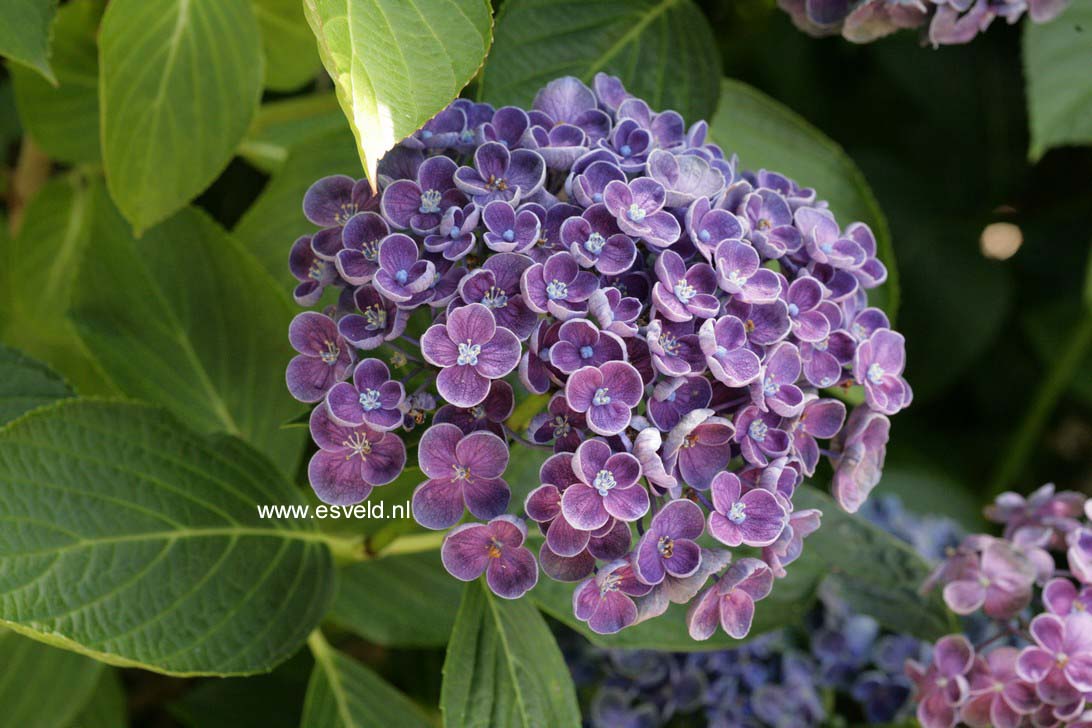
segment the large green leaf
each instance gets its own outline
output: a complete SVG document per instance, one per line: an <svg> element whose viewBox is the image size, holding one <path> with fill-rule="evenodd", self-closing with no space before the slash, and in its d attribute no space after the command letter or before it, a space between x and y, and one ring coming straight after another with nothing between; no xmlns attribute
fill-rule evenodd
<svg viewBox="0 0 1092 728"><path fill-rule="evenodd" d="M447 644L455 617L453 607L460 599L464 584L450 576L443 568L438 551L389 556L353 565L339 571L338 590L329 618L335 622L378 644L401 647L410 646L432 647Z"/></svg>
<svg viewBox="0 0 1092 728"><path fill-rule="evenodd" d="M136 241L101 188L93 188L92 245L76 280L72 314L81 338L116 385L128 395L166 405L197 430L236 433L266 453L287 472L294 474L305 434L301 429L282 429L279 424L299 413L300 406L284 389L283 369L293 354L285 333L294 311L285 289L272 280L240 245L203 212L189 207Z"/></svg>
<svg viewBox="0 0 1092 728"><path fill-rule="evenodd" d="M110 192L125 216L139 232L170 216L207 187L228 164L258 105L262 82L262 64L257 21L249 0L111 0L103 19L100 34L100 92L103 158Z"/></svg>
<svg viewBox="0 0 1092 728"><path fill-rule="evenodd" d="M292 148L284 164L234 228L234 234L287 292L296 282L288 270L288 252L297 237L313 233L318 229L304 217L302 210L303 196L310 185L322 176L338 174L359 175L359 163L350 134L343 129L310 139Z"/></svg>
<svg viewBox="0 0 1092 728"><path fill-rule="evenodd" d="M125 694L117 671L108 667L102 671L91 696L75 719L69 724L67 728L125 728L129 725Z"/></svg>
<svg viewBox="0 0 1092 728"><path fill-rule="evenodd" d="M101 0L75 0L59 9L54 26L54 49L52 64L57 83L51 83L29 69L17 66L11 69L16 101L21 119L27 132L47 155L60 161L93 163L99 161L98 65L96 35L104 4Z"/></svg>
<svg viewBox="0 0 1092 728"><path fill-rule="evenodd" d="M63 728L70 725L91 697L104 667L99 662L25 638L11 631L0 629L0 665L4 666L0 678L0 725L4 728Z"/></svg>
<svg viewBox="0 0 1092 728"><path fill-rule="evenodd" d="M72 396L71 390L62 378L46 366L24 355L19 351L0 345L0 426L35 408Z"/></svg>
<svg viewBox="0 0 1092 728"><path fill-rule="evenodd" d="M498 16L497 41L483 74L479 95L492 103L528 106L539 88L558 76L573 75L590 84L597 71L619 76L629 91L647 100L654 110L672 108L683 114L689 124L712 115L716 108L721 70L713 32L698 6L691 0L616 0L592 3L581 0L507 0Z"/></svg>
<svg viewBox="0 0 1092 728"><path fill-rule="evenodd" d="M265 62L265 86L270 89L284 91L295 89L314 79L322 66L317 53L315 39L306 21L300 0L253 0L254 11L259 25Z"/></svg>
<svg viewBox="0 0 1092 728"><path fill-rule="evenodd" d="M72 400L34 411L0 431L0 562L0 619L5 625L41 641L95 657L104 662L180 675L208 674L229 675L267 671L295 652L324 614L333 594L333 564L325 538L307 520L260 519L255 505L302 503L294 487L260 454L235 437L208 438L189 431L165 411L142 404Z"/></svg>
<svg viewBox="0 0 1092 728"><path fill-rule="evenodd" d="M493 726L528 728L544 726L580 726L580 714L570 673L548 627L529 600L506 601L494 596L480 580L465 588L444 663L441 702L445 725L449 728L489 728Z"/></svg>
<svg viewBox="0 0 1092 728"><path fill-rule="evenodd" d="M306 141L330 132L342 131L347 141L351 154L345 156L352 161L346 165L347 169L354 170L358 167L356 152L344 116L340 110L335 93L322 93L310 95L293 97L262 104L238 150L241 156L260 170L273 174L281 168L292 148Z"/></svg>
<svg viewBox="0 0 1092 728"><path fill-rule="evenodd" d="M55 83L56 79L49 63L51 31L51 24L59 0L5 0L0 10L0 55L5 56L36 71L49 81Z"/></svg>
<svg viewBox="0 0 1092 728"><path fill-rule="evenodd" d="M887 222L863 174L840 146L790 109L748 85L729 79L723 79L718 110L711 123L710 134L713 140L724 148L726 154L737 153L744 168L774 170L792 177L802 185L815 188L820 199L827 201L843 227L854 221L867 222L876 236L879 256L888 269L888 281L873 293L873 302L881 306L894 318L899 304L898 271Z"/></svg>
<svg viewBox="0 0 1092 728"><path fill-rule="evenodd" d="M117 392L94 363L67 318L73 284L89 239L90 223L90 195L85 181L75 173L51 178L28 204L20 231L15 239L0 246L0 278L4 279L0 297L4 312L0 318L0 339L46 362L68 379L81 394L112 394Z"/></svg>
<svg viewBox="0 0 1092 728"><path fill-rule="evenodd" d="M307 19L317 39L320 57L335 86L340 104L352 127L363 166L374 185L376 167L383 154L445 107L478 72L492 41L491 9L488 0L303 0Z"/></svg>
<svg viewBox="0 0 1092 728"><path fill-rule="evenodd" d="M1092 73L1089 68L1092 50L1092 0L1072 0L1072 4L1054 21L1041 24L1026 22L1024 26L1024 61L1031 135L1030 156L1036 160L1050 147L1072 144L1092 144Z"/></svg>
<svg viewBox="0 0 1092 728"><path fill-rule="evenodd" d="M408 698L390 685L368 668L331 647L317 632L309 641L315 660L315 664L305 701L301 726L307 728L429 728L432 724L419 708Z"/></svg>
<svg viewBox="0 0 1092 728"><path fill-rule="evenodd" d="M952 619L937 591L923 596L919 590L930 571L930 566L912 547L856 515L849 514L842 510L829 495L813 487L800 487L793 497L796 509L819 508L823 514L821 527L804 541L804 550L818 559L825 577L823 586L844 598L855 611L871 616L889 629L931 641L954 630Z"/></svg>

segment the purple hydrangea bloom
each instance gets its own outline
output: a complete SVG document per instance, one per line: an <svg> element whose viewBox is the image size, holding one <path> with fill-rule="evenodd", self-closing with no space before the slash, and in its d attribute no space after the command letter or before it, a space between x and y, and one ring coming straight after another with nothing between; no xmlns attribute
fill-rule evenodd
<svg viewBox="0 0 1092 728"><path fill-rule="evenodd" d="M886 445L891 424L886 416L864 409L855 409L849 418L845 428L838 438L841 443L841 454L836 463L833 481L833 492L841 507L849 512L856 512L879 481L886 453Z"/></svg>
<svg viewBox="0 0 1092 728"><path fill-rule="evenodd" d="M1020 678L1035 685L1039 698L1052 706L1067 706L1082 702L1083 695L1092 692L1092 615L1082 612L1076 612L1064 618L1051 614L1040 614L1031 621L1030 631L1035 644L1022 650L1017 660L1016 671Z"/></svg>
<svg viewBox="0 0 1092 728"><path fill-rule="evenodd" d="M521 280L521 289L530 308L537 313L547 313L561 320L582 316L587 312L587 300L598 287L598 280L592 273L581 270L578 261L568 252L560 252L551 256L543 263L536 263L525 271Z"/></svg>
<svg viewBox="0 0 1092 728"><path fill-rule="evenodd" d="M697 376L687 376L660 381L654 389L652 396L647 401L646 409L649 420L659 429L666 432L672 430L684 416L695 410L708 407L712 397L712 389L707 379Z"/></svg>
<svg viewBox="0 0 1092 728"><path fill-rule="evenodd" d="M715 415L711 409L697 409L685 415L669 434L664 445L664 461L670 472L676 470L682 481L699 490L708 489L717 473L727 465L731 452L730 444L733 438L734 429L732 423Z"/></svg>
<svg viewBox="0 0 1092 728"><path fill-rule="evenodd" d="M518 338L506 328L498 327L490 309L477 302L451 311L446 324L435 324L426 331L421 341L421 352L429 363L442 368L436 380L437 391L450 403L460 407L472 407L482 402L488 394L490 381L507 375L519 364L520 346Z"/></svg>
<svg viewBox="0 0 1092 728"><path fill-rule="evenodd" d="M625 359L625 348L620 338L610 332L600 331L588 319L570 319L562 324L558 332L559 339L550 349L550 362L558 371L569 375L584 366L598 367L606 362Z"/></svg>
<svg viewBox="0 0 1092 728"><path fill-rule="evenodd" d="M636 549L633 564L635 573L642 582L653 585L658 584L669 574L677 578L683 578L693 575L701 565L701 550L695 540L704 532L705 523L703 512L694 502L686 500L674 500L665 505L652 519L649 528L641 538Z"/></svg>
<svg viewBox="0 0 1092 728"><path fill-rule="evenodd" d="M529 209L516 210L508 202L497 200L486 205L482 211L481 218L488 231L483 236L483 241L489 249L499 253L511 252L524 253L538 241L541 231L541 220Z"/></svg>
<svg viewBox="0 0 1092 728"><path fill-rule="evenodd" d="M401 406L405 398L405 390L401 382L391 381L388 366L378 359L364 359L354 369L352 384L345 382L338 383L327 393L327 407L333 420L344 426L356 426L365 425L376 430L385 431L394 429L402 423Z"/></svg>
<svg viewBox="0 0 1092 728"><path fill-rule="evenodd" d="M462 581L472 581L484 573L490 590L504 599L517 599L534 587L538 579L538 566L531 551L524 546L526 527L522 521L510 515L500 515L486 524L468 523L454 528L445 536L441 550L441 559L448 572Z"/></svg>
<svg viewBox="0 0 1092 728"><path fill-rule="evenodd" d="M671 208L684 207L699 198L713 199L722 191L725 185L724 175L699 155L677 155L662 149L655 149L650 153L647 163L648 175L665 187L666 195L665 207Z"/></svg>
<svg viewBox="0 0 1092 728"><path fill-rule="evenodd" d="M656 261L655 269L658 279L652 290L652 300L658 311L669 321L688 321L696 317L704 319L715 317L720 309L720 302L713 293L717 287L716 274L708 264L698 263L688 268L680 256L674 250L665 250Z"/></svg>
<svg viewBox="0 0 1092 728"><path fill-rule="evenodd" d="M901 375L905 365L904 340L902 334L881 328L859 345L854 362L854 373L857 381L865 387L866 401L872 409L882 414L891 415L908 406L912 400L912 389Z"/></svg>
<svg viewBox="0 0 1092 728"><path fill-rule="evenodd" d="M784 455L789 451L790 440L787 432L781 428L782 418L775 411L762 412L758 406L751 406L742 410L736 417L734 439L739 445L744 458L753 465L766 466L770 459Z"/></svg>
<svg viewBox="0 0 1092 728"><path fill-rule="evenodd" d="M609 361L598 367L590 366L581 367L571 374L565 388L565 397L570 407L575 411L585 414L589 428L598 434L606 436L619 434L628 426L634 409L642 399L643 385L640 375L633 366L623 361Z"/></svg>
<svg viewBox="0 0 1092 728"><path fill-rule="evenodd" d="M477 226L480 215L479 207L473 203L464 207L451 207L444 213L436 233L426 236L424 240L424 248L429 252L442 254L445 259L452 261L460 260L469 254L476 241L474 230Z"/></svg>
<svg viewBox="0 0 1092 728"><path fill-rule="evenodd" d="M791 283L786 292L786 304L792 331L800 341L812 342L824 340L830 334L830 321L818 310L823 300L823 287L815 278L801 277Z"/></svg>
<svg viewBox="0 0 1092 728"><path fill-rule="evenodd" d="M398 308L396 304L383 296L371 284L358 287L351 297L358 312L349 314L338 320L338 332L348 341L359 349L368 350L377 348L385 342L398 338L405 329L408 313Z"/></svg>
<svg viewBox="0 0 1092 728"><path fill-rule="evenodd" d="M758 355L747 346L747 335L744 323L734 316L726 315L716 319L707 319L702 325L698 335L700 346L710 372L719 381L732 388L744 387L759 378L762 368Z"/></svg>
<svg viewBox="0 0 1092 728"><path fill-rule="evenodd" d="M792 451L800 463L803 473L809 476L813 475L821 453L816 439L831 439L841 431L846 415L845 405L837 400L812 398L807 400L799 415L790 425L788 431L792 439Z"/></svg>
<svg viewBox="0 0 1092 728"><path fill-rule="evenodd" d="M567 521L579 530L593 531L606 525L611 517L628 522L636 520L649 511L649 494L638 482L641 475L641 466L637 458L626 452L613 453L609 445L598 439L584 441L577 449L572 460L572 468L578 480L565 490L561 500L562 513Z"/></svg>
<svg viewBox="0 0 1092 728"><path fill-rule="evenodd" d="M497 325L508 329L520 340L526 340L535 329L538 319L525 301L521 291L522 274L533 264L527 256L511 253L501 253L490 257L480 268L462 278L458 287L459 298L466 304L478 303L492 310Z"/></svg>
<svg viewBox="0 0 1092 728"><path fill-rule="evenodd" d="M679 222L673 215L663 209L666 201L666 192L661 184L649 178L639 178L629 182L613 181L607 184L604 194L604 204L616 220L622 232L639 239L655 247L664 248L678 240L681 230Z"/></svg>
<svg viewBox="0 0 1092 728"><path fill-rule="evenodd" d="M297 304L303 306L314 306L321 298L326 287L334 283L337 278L337 269L330 261L320 258L313 250L311 236L303 236L295 242L290 252L289 267L292 274L300 283L294 288L293 297Z"/></svg>
<svg viewBox="0 0 1092 728"><path fill-rule="evenodd" d="M464 505L476 518L491 519L503 514L509 504L510 492L507 484L501 477L508 464L508 449L502 439L487 431L479 431L466 435L455 424L439 423L425 431L418 446L418 457L421 470L429 479L417 487L411 500L415 519L423 526L436 530L448 528L456 524L463 515Z"/></svg>
<svg viewBox="0 0 1092 728"><path fill-rule="evenodd" d="M577 127L584 131L592 141L604 138L611 125L611 117L599 109L595 95L587 86L572 76L557 79L549 83L537 93L532 105L533 111L539 113L544 126L552 127L558 124L569 124Z"/></svg>
<svg viewBox="0 0 1092 728"><path fill-rule="evenodd" d="M723 577L693 603L687 615L689 635L696 640L705 640L712 636L719 624L729 636L740 640L749 633L753 619L756 602L766 597L771 591L774 577L769 567L759 559L743 558L731 565Z"/></svg>
<svg viewBox="0 0 1092 728"><path fill-rule="evenodd" d="M345 224L341 237L342 248L336 253L335 262L338 272L345 281L353 285L359 285L370 282L379 268L379 248L381 243L390 233L390 227L381 215L374 212L364 212L354 216Z"/></svg>
<svg viewBox="0 0 1092 728"><path fill-rule="evenodd" d="M551 398L546 412L536 416L532 421L530 429L533 441L542 444L553 443L554 453L575 451L584 438L586 426L586 419L583 413L575 412L568 404L563 394L558 393Z"/></svg>
<svg viewBox="0 0 1092 728"><path fill-rule="evenodd" d="M589 579L578 586L573 595L574 612L577 618L588 623L589 629L600 634L613 634L635 622L637 618L637 607L632 598L646 595L653 588L638 579L631 564L624 560L618 560L601 568L594 578Z"/></svg>
<svg viewBox="0 0 1092 728"><path fill-rule="evenodd" d="M965 699L969 689L967 675L973 665L974 649L962 635L952 635L939 640L934 648L932 660L926 668L915 661L907 662L906 672L917 688L919 704L917 710L917 718L925 728L952 728L957 722L957 708Z"/></svg>
<svg viewBox="0 0 1092 728"><path fill-rule="evenodd" d="M590 163L578 173L574 170L575 175L567 188L571 190L570 194L576 202L585 207L589 207L603 202L606 186L612 181L626 181L626 174L612 162L600 159Z"/></svg>
<svg viewBox="0 0 1092 728"><path fill-rule="evenodd" d="M338 332L336 323L327 315L309 311L298 314L291 323L289 329L289 342L299 354L290 361L286 373L286 381L290 395L303 402L319 402L333 386L342 379L355 360L355 352Z"/></svg>
<svg viewBox="0 0 1092 728"><path fill-rule="evenodd" d="M321 255L326 251L330 251L327 258L331 257L341 246L341 235L343 227L356 213L376 208L378 201L373 197L371 187L367 180L356 180L344 175L335 175L322 178L311 185L305 194L303 202L303 212L308 220L323 229L316 233L312 244L316 252Z"/></svg>
<svg viewBox="0 0 1092 728"><path fill-rule="evenodd" d="M406 451L402 440L394 433L374 431L366 426L346 427L335 422L324 407L315 407L310 418L310 434L320 449L311 458L308 469L310 483L320 499L332 505L347 505L357 503L367 498L373 487L390 483L402 472L406 461Z"/></svg>
<svg viewBox="0 0 1092 728"><path fill-rule="evenodd" d="M781 292L781 281L773 271L760 267L760 257L753 247L743 242L735 240L725 240L716 247L715 259L719 285L722 289L736 296L741 303L766 304L776 301Z"/></svg>
<svg viewBox="0 0 1092 728"><path fill-rule="evenodd" d="M401 179L392 183L384 190L380 208L385 219L399 229L409 228L415 233L421 235L430 233L438 229L445 213L450 208L466 204L466 197L455 187L454 176L457 166L450 158L443 156L434 156L423 162L417 171L415 180Z"/></svg>
<svg viewBox="0 0 1092 728"><path fill-rule="evenodd" d="M691 240L701 254L708 260L713 260L713 253L722 242L730 240L740 241L744 234L744 228L738 217L728 210L713 206L707 197L699 197L688 207L685 220L686 228Z"/></svg>
<svg viewBox="0 0 1092 728"><path fill-rule="evenodd" d="M588 299L589 314L595 319L601 329L625 338L635 336L638 332L637 320L643 307L639 299L623 295L619 289L613 287L597 288Z"/></svg>
<svg viewBox="0 0 1092 728"><path fill-rule="evenodd" d="M665 321L657 318L650 322L646 332L647 343L652 357L652 365L656 371L666 376L680 376L693 373L700 374L705 370L705 357L701 349L699 338L694 332L694 321L678 322Z"/></svg>
<svg viewBox="0 0 1092 728"><path fill-rule="evenodd" d="M781 342L768 350L761 375L750 386L752 401L764 411L771 411L783 417L796 417L804 407L804 393L796 384L800 377L802 369L802 364L797 347L790 342Z"/></svg>
<svg viewBox="0 0 1092 728"><path fill-rule="evenodd" d="M542 188L545 179L546 167L542 157L535 152L527 149L510 150L499 142L486 142L474 152L474 167L460 167L454 174L454 181L458 188L472 199L477 206L484 206L495 199L517 204L522 200L529 199Z"/></svg>
<svg viewBox="0 0 1092 728"><path fill-rule="evenodd" d="M580 217L569 218L562 226L560 232L562 244L567 246L573 256L582 266L592 268L605 275L617 275L630 269L636 258L636 247L632 240L620 231L613 216L603 204L595 204L584 211Z"/></svg>
<svg viewBox="0 0 1092 728"><path fill-rule="evenodd" d="M757 488L742 493L742 484L738 476L729 472L720 472L713 479L711 488L714 510L709 517L709 529L712 536L725 545L736 547L742 544L754 547L770 546L778 539L787 522L787 513L775 495L769 491Z"/></svg>
<svg viewBox="0 0 1092 728"><path fill-rule="evenodd" d="M418 245L407 235L397 233L384 238L380 244L377 258L378 268L373 277L374 286L384 297L397 303L406 302L429 287L436 277L436 268L430 260L418 260L419 252Z"/></svg>

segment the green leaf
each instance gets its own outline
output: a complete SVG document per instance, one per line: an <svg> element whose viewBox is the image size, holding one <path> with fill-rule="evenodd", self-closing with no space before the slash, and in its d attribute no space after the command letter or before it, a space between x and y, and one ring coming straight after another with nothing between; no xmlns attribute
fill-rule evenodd
<svg viewBox="0 0 1092 728"><path fill-rule="evenodd" d="M1031 137L1029 156L1036 161L1048 148L1070 144L1092 144L1092 75L1089 71L1089 60L1092 56L1092 0L1072 0L1072 4L1054 21L1041 24L1024 22L1023 50Z"/></svg>
<svg viewBox="0 0 1092 728"><path fill-rule="evenodd" d="M488 0L304 0L305 15L318 41L319 54L335 86L340 104L354 133L361 162L374 186L378 161L384 153L420 127L453 100L480 69L492 40L491 8Z"/></svg>
<svg viewBox="0 0 1092 728"><path fill-rule="evenodd" d="M88 658L27 639L11 631L0 629L0 663L4 668L0 680L0 725L12 728L62 728L70 724L90 698L103 671L103 665Z"/></svg>
<svg viewBox="0 0 1092 728"><path fill-rule="evenodd" d="M580 0L507 0L497 18L497 41L484 71L478 96L498 105L510 104L529 106L539 88L559 76L573 75L590 84L595 74L601 71L620 77L628 91L648 101L653 110L674 109L681 113L689 124L711 116L716 109L721 71L713 31L698 6L690 0L619 0L591 3Z"/></svg>
<svg viewBox="0 0 1092 728"><path fill-rule="evenodd" d="M288 291L297 283L288 270L288 255L292 244L299 236L312 234L318 229L304 217L302 210L303 196L310 185L321 177L337 174L359 175L359 163L351 136L343 129L308 140L291 149L284 164L234 228L234 234L272 276Z"/></svg>
<svg viewBox="0 0 1092 728"><path fill-rule="evenodd" d="M234 437L207 438L190 431L166 412L143 404L72 400L37 410L0 430L0 521L6 523L0 545L0 619L5 625L43 642L79 652L111 664L179 675L237 675L268 671L295 652L324 614L332 596L334 572L326 540L308 520L260 519L256 504L302 503L296 490L263 456Z"/></svg>
<svg viewBox="0 0 1092 728"><path fill-rule="evenodd" d="M54 84L56 79L49 63L51 31L51 25L59 0L5 0L0 12L0 55L33 69Z"/></svg>
<svg viewBox="0 0 1092 728"><path fill-rule="evenodd" d="M29 411L58 400L72 396L72 391L61 377L45 365L24 355L19 351L0 345L0 427Z"/></svg>
<svg viewBox="0 0 1092 728"><path fill-rule="evenodd" d="M954 630L953 619L936 590L928 595L920 594L919 589L930 572L930 565L909 545L858 516L844 512L830 496L814 487L800 487L793 496L796 509L817 508L823 512L821 527L804 541L804 553L817 558L825 575L823 587L841 596L855 611L871 616L887 628L927 640L933 640Z"/></svg>
<svg viewBox="0 0 1092 728"><path fill-rule="evenodd" d="M100 94L103 154L109 192L138 233L163 220L204 190L228 164L258 105L262 80L262 65L257 21L249 0L111 0L100 28Z"/></svg>
<svg viewBox="0 0 1092 728"><path fill-rule="evenodd" d="M455 619L452 605L457 603L465 587L443 569L438 551L429 552L388 556L350 566L339 571L338 592L328 618L377 644L400 647L432 647L446 645Z"/></svg>
<svg viewBox="0 0 1092 728"><path fill-rule="evenodd" d="M350 152L348 168L355 170L357 166L357 157L345 119L339 108L336 96L332 93L323 93L285 99L262 104L238 150L241 156L260 170L272 174L280 169L292 148L306 141L330 132L341 131L347 140Z"/></svg>
<svg viewBox="0 0 1092 728"><path fill-rule="evenodd" d="M127 728L128 720L125 694L116 670L108 668L103 670L90 698L68 728Z"/></svg>
<svg viewBox="0 0 1092 728"><path fill-rule="evenodd" d="M13 241L0 247L0 278L7 277L0 295L4 311L0 321L0 339L47 363L68 379L80 394L114 394L118 391L105 377L93 361L67 318L73 285L89 239L90 223L90 195L85 181L78 175L68 174L51 178L28 204L19 234Z"/></svg>
<svg viewBox="0 0 1092 728"><path fill-rule="evenodd" d="M664 614L632 626L612 635L601 635L592 631L573 614L572 595L575 585L558 582L542 577L530 595L542 611L580 633L595 645L608 648L627 649L647 649L676 652L713 651L731 648L743 643L718 630L709 640L697 641L689 636L686 623L687 605L672 604ZM801 558L788 569L788 576L775 582L772 594L756 605L752 636L800 622L814 604L817 585L823 574L821 562L808 552L808 542Z"/></svg>
<svg viewBox="0 0 1092 728"><path fill-rule="evenodd" d="M804 186L816 188L819 198L828 201L841 226L857 221L868 223L876 237L879 257L888 269L888 282L871 293L873 304L882 306L894 320L899 306L898 272L887 222L864 176L840 146L790 109L748 85L731 79L723 79L719 108L711 123L710 132L713 141L722 146L726 154L738 153L743 168L773 170L788 175Z"/></svg>
<svg viewBox="0 0 1092 728"><path fill-rule="evenodd" d="M221 431L241 436L273 459L286 472L293 473L302 451L304 432L279 427L281 423L298 413L299 405L284 390L283 369L293 355L285 332L294 312L286 294L233 239L203 212L189 207L147 233L141 240L135 240L100 186L92 189L92 245L76 280L72 316L82 340L121 391L133 397L165 405L199 431Z"/></svg>
<svg viewBox="0 0 1092 728"><path fill-rule="evenodd" d="M314 37L306 21L300 0L253 0L253 6L259 27L265 64L265 87L277 91L287 91L296 89L314 79L321 68Z"/></svg>
<svg viewBox="0 0 1092 728"><path fill-rule="evenodd" d="M452 728L486 728L497 726L529 728L543 726L579 726L581 719L569 670L546 623L528 599L509 601L494 596L480 580L467 586L457 614L443 669L441 704L445 726Z"/></svg>
<svg viewBox="0 0 1092 728"><path fill-rule="evenodd" d="M390 685L368 668L331 647L317 631L308 641L316 662L304 705L301 725L305 728L429 728L432 723L411 700Z"/></svg>
<svg viewBox="0 0 1092 728"><path fill-rule="evenodd" d="M21 119L27 132L47 155L59 161L77 163L96 163L100 160L99 141L98 71L96 35L103 10L103 0L75 0L59 8L54 26L55 37L52 64L56 77L56 83L50 83L31 70L16 66L11 69L15 97Z"/></svg>

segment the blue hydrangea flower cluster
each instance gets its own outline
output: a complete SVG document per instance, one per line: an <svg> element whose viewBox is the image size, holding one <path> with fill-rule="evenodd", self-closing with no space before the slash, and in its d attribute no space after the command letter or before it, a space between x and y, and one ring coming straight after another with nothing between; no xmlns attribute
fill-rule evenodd
<svg viewBox="0 0 1092 728"><path fill-rule="evenodd" d="M778 0L780 6L789 13L797 27L814 36L839 35L855 43L867 43L901 29L924 28L928 40L933 46L969 43L998 17L1012 25L1026 14L1033 22L1042 23L1056 18L1069 4L1069 0Z"/></svg>
<svg viewBox="0 0 1092 728"><path fill-rule="evenodd" d="M341 175L318 180L304 196L304 214L321 229L296 241L289 256L299 304L313 308L331 288L337 303L300 314L291 324L290 341L299 353L288 366L287 387L301 401L316 403L309 425L318 450L308 465L311 485L322 501L355 504L403 472L410 443L424 478L412 497L413 516L423 527L447 532L440 554L449 573L466 581L483 576L496 595L516 599L537 584L540 568L554 579L577 583L575 614L597 632L614 632L665 611L670 602L691 603L690 633L703 640L720 627L738 638L748 633L755 608L819 524L819 511L793 509L793 492L826 455L834 464L834 493L844 509L856 511L881 476L889 418L910 403L903 338L866 296L887 277L870 228L860 222L841 227L818 194L773 171L747 172L707 138L705 121L688 126L676 111L657 112L626 92L617 78L599 74L592 89L571 76L548 83L528 110L457 100L381 160L376 188ZM527 497L515 507L504 475L513 443L551 451ZM526 432L513 429L514 383L543 403ZM835 393L861 385L865 402L850 414ZM536 556L528 545L528 518L546 536ZM728 565L739 545L762 550ZM697 545L707 530L718 548ZM393 377L390 366L413 368Z"/></svg>
<svg viewBox="0 0 1092 728"><path fill-rule="evenodd" d="M872 618L855 613L834 594L820 591L820 604L806 617L804 630L786 630L759 636L736 648L715 652L676 654L658 652L597 649L576 638L562 644L577 684L587 687L589 728L656 728L669 725L697 723L722 728L808 727L826 725L833 715L869 724L892 724L913 714L912 683L904 674L904 663L929 658L929 646L916 638L882 629ZM866 518L911 544L933 562L960 541L960 527L948 519L918 516L904 509L899 498L890 496L871 501L860 511Z"/></svg>

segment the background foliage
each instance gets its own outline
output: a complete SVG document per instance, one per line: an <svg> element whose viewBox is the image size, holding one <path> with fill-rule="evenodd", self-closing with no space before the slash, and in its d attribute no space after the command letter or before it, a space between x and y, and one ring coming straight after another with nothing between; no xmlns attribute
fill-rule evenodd
<svg viewBox="0 0 1092 728"><path fill-rule="evenodd" d="M1092 0L1077 0L1056 23L992 29L970 46L926 50L908 33L864 47L803 36L768 2L504 0L421 0L8 0L0 15L0 188L0 522L0 726L263 726L570 725L577 720L576 696L552 634L573 623L566 589L544 582L526 600L510 604L446 576L436 555L437 540L408 523L257 520L254 503L307 503L304 429L291 425L302 410L284 391L281 369L289 357L287 246L310 228L298 206L306 187L321 175L372 171L381 154L460 93L496 104L529 103L538 87L555 76L613 73L654 106L710 119L712 137L752 167L777 168L818 189L843 220L862 219L875 229L892 274L877 298L906 334L915 405L897 420L882 485L920 511L940 511L977 526L979 502L1008 487L1025 491L1045 480L1088 491L1092 485L1092 151L1075 145L1092 143ZM793 623L808 609L821 579L832 580L859 610L928 638L947 628L938 603L914 592L926 565L871 526L838 512L817 489L805 495L828 514L798 567L760 607L755 631ZM723 648L726 636L695 645L675 612L598 643L677 650ZM1007 260L990 259L979 246L984 227L1001 221L1019 227L1024 246ZM510 474L515 489L529 489L540 459L516 452ZM400 503L420 478L412 469L377 496Z"/></svg>

